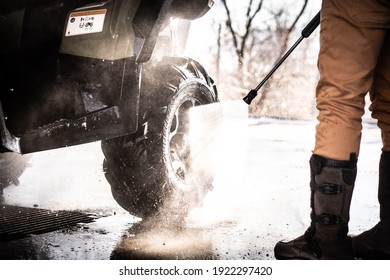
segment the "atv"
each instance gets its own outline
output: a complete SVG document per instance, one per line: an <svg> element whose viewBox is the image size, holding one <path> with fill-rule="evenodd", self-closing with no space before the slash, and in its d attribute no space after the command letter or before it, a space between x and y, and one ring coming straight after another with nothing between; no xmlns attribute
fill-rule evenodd
<svg viewBox="0 0 390 280"><path fill-rule="evenodd" d="M197 61L179 55L185 46L191 21L204 15L213 6L213 0L105 0L99 2L88 0L0 0L0 58L0 152L2 189L8 183L14 182L26 165L20 164L14 175L8 175L17 160L25 159L9 154L25 154L99 141L104 155L103 169L115 200L131 214L141 218L147 218L163 212L173 216L186 214L191 209L201 203L214 178L212 170L193 165L188 137L189 129L189 112L192 107L218 102L216 86L203 67Z"/></svg>

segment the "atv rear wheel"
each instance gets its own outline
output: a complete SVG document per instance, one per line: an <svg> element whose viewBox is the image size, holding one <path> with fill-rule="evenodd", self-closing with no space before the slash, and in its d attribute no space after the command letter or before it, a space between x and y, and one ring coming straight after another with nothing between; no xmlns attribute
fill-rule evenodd
<svg viewBox="0 0 390 280"><path fill-rule="evenodd" d="M111 186L111 190L114 198L121 206L135 216L145 218L160 214L167 215L171 217L184 217L193 206L199 205L210 188L215 175L212 170L193 165L189 137L189 109L195 106L217 102L217 95L213 87L213 82L198 63L192 60L183 58L166 58L161 62L148 68L144 72L141 97L141 112L144 113L140 123L140 128L136 134L113 139L102 142L102 149L106 158L103 165L106 177Z"/></svg>

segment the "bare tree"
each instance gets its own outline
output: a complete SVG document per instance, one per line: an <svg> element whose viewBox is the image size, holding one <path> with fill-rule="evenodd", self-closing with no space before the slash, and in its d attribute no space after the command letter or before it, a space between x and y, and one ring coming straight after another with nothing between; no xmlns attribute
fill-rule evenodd
<svg viewBox="0 0 390 280"><path fill-rule="evenodd" d="M253 21L257 15L258 15L262 8L263 2L265 0L260 0L256 8L252 12L253 6L253 0L249 0L248 6L246 10L246 19L245 30L243 34L239 34L239 31L234 29L232 22L232 18L230 10L226 0L222 0L226 13L227 17L226 24L227 27L230 32L235 50L237 57L239 70L242 70L245 53L249 36L251 34ZM238 71L241 72L243 71Z"/></svg>
<svg viewBox="0 0 390 280"><path fill-rule="evenodd" d="M304 0L303 4L300 11L293 22L292 23L285 31L284 39L281 45L280 51L279 55L276 60L277 61L282 57L287 50L288 48L288 44L290 37L290 36L294 30L297 24L297 23L302 16L307 6L308 2L308 0ZM283 13L283 11L281 9L279 13Z"/></svg>

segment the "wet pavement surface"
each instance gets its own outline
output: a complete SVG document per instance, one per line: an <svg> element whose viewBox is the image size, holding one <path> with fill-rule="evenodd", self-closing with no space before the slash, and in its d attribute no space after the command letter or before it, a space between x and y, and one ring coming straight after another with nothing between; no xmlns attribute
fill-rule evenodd
<svg viewBox="0 0 390 280"><path fill-rule="evenodd" d="M97 143L33 154L30 167L20 177L18 186L12 185L5 189L0 214L0 259L7 260L21 259L94 260L123 259L217 259L221 260L264 259L274 259L273 246L277 241L294 237L303 233L309 224L309 176L308 163L313 142L315 121L285 121L269 119L250 120L245 130L233 132L228 143L231 147L221 157L220 170L214 184L214 190L207 195L202 206L193 210L182 225L172 225L161 219L143 221L127 213L118 206L110 194L110 188L104 177L102 170L103 156ZM376 199L378 173L377 169L380 152L380 133L374 124L365 124L363 135L358 177L351 209L350 232L356 233L369 228L377 222L379 209ZM11 229L20 229L15 234Z"/></svg>

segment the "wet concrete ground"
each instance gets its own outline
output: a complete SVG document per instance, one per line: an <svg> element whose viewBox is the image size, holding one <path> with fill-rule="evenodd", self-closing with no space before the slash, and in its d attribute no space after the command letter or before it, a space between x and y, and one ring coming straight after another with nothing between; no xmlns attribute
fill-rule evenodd
<svg viewBox="0 0 390 280"><path fill-rule="evenodd" d="M143 221L128 214L118 206L111 196L109 187L102 172L103 156L97 143L33 154L31 165L22 176L19 185L5 188L3 205L12 205L40 209L78 211L95 215L94 222L81 223L46 233L33 235L10 241L0 241L0 259L64 259L68 260L147 259L209 259L230 260L253 259L273 259L273 246L280 239L296 237L305 231L309 223L309 174L308 163L313 143L315 121L287 121L268 119L250 120L246 131L233 131L227 143L230 147L221 156L220 168L213 191L206 196L203 206L193 211L182 226L174 227L154 221ZM351 209L350 232L356 233L369 228L377 222L379 209L376 199L378 173L377 169L380 152L380 133L374 124L365 124L359 166L359 172Z"/></svg>

